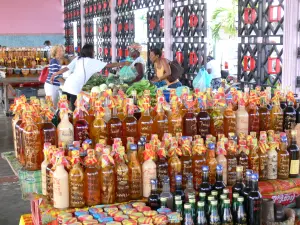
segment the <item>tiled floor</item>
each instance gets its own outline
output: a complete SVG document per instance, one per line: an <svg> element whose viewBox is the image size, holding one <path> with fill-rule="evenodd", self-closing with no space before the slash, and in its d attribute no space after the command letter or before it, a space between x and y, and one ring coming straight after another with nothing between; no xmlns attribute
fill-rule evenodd
<svg viewBox="0 0 300 225"><path fill-rule="evenodd" d="M17 178L6 161L0 158L0 225L18 225L21 214L30 213L30 202L22 200L20 187ZM13 151L13 143L11 127L11 118L4 116L2 108L0 106L0 153L9 151Z"/></svg>

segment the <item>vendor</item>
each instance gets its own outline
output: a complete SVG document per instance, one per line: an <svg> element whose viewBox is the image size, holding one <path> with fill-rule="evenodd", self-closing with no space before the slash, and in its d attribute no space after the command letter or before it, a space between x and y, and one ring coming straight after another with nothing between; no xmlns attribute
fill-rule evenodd
<svg viewBox="0 0 300 225"><path fill-rule="evenodd" d="M125 66L126 65L130 66L136 75L135 79L129 84L131 84L139 81L143 79L145 72L145 62L141 56L142 47L141 45L137 43L132 43L128 48L129 52L129 56L133 59L133 62L132 63L128 62L125 62Z"/></svg>
<svg viewBox="0 0 300 225"><path fill-rule="evenodd" d="M168 88L176 88L182 86L182 84L177 78L176 80L172 79L171 70L169 63L166 59L162 57L162 52L159 48L155 48L150 51L150 59L151 61L154 65L155 73L156 75L152 80L157 87L161 87L167 85L168 85Z"/></svg>

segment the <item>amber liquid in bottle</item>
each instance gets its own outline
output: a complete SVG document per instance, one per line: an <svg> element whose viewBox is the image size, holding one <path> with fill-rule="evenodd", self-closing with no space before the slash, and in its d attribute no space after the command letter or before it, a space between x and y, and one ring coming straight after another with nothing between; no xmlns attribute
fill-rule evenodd
<svg viewBox="0 0 300 225"><path fill-rule="evenodd" d="M278 175L278 179L288 179L289 177L289 153L287 150L287 138L286 136L282 136L281 138L280 149L278 153L278 170L277 168Z"/></svg>
<svg viewBox="0 0 300 225"><path fill-rule="evenodd" d="M267 152L269 148L266 142L266 136L265 132L261 133L260 137L259 150L258 154L259 156L259 179L262 180L267 180L267 172L268 156Z"/></svg>
<svg viewBox="0 0 300 225"><path fill-rule="evenodd" d="M258 106L254 103L250 103L248 108L249 120L249 133L252 132L256 132L257 137L259 134L260 129L259 123L260 125L259 118L259 113L257 107Z"/></svg>
<svg viewBox="0 0 300 225"><path fill-rule="evenodd" d="M160 148L157 153L158 155L158 159L156 163L157 172L158 190L160 192L162 191L164 182L164 178L167 177L168 177L168 162L166 157L166 153L164 148Z"/></svg>
<svg viewBox="0 0 300 225"><path fill-rule="evenodd" d="M270 112L267 106L265 97L261 97L261 102L259 110L259 127L260 131L268 131L270 127Z"/></svg>
<svg viewBox="0 0 300 225"><path fill-rule="evenodd" d="M175 137L175 142L173 138L171 149L170 147L169 154L168 167L168 172L170 180L170 184L171 192L174 193L176 189L176 178L175 180L176 175L180 175L182 166L180 159L178 157L178 153L177 151L178 147L177 142Z"/></svg>
<svg viewBox="0 0 300 225"><path fill-rule="evenodd" d="M199 151L193 151L192 162L193 181L194 187L196 191L198 191L202 182L202 167L207 165L205 156L205 152L202 152L199 148ZM201 148L201 146L198 147Z"/></svg>
<svg viewBox="0 0 300 225"><path fill-rule="evenodd" d="M190 140L185 140L182 147L183 154L180 159L181 161L181 166L182 172L181 170L182 176L182 185L183 189L185 189L188 181L188 177L192 172L192 157L191 152L192 154L191 147L189 141Z"/></svg>
<svg viewBox="0 0 300 225"><path fill-rule="evenodd" d="M74 125L74 141L79 141L81 145L86 139L89 139L89 126L87 122L84 118L83 115L83 113L80 109L79 112L78 121L77 119Z"/></svg>
<svg viewBox="0 0 300 225"><path fill-rule="evenodd" d="M290 166L289 167L289 177L292 178L296 178L299 174L299 158L300 154L299 151L299 147L297 144L297 132L296 130L292 130L291 132L292 140L290 146L288 147L289 157Z"/></svg>
<svg viewBox="0 0 300 225"><path fill-rule="evenodd" d="M217 161L215 155L215 144L213 143L209 143L208 146L208 152L206 162L207 160L207 164L209 167L209 182L212 184L214 184L216 180L216 173Z"/></svg>
<svg viewBox="0 0 300 225"><path fill-rule="evenodd" d="M171 133L173 137L174 135L175 137L176 133L182 133L182 118L178 108L176 104L178 103L172 103L171 108L171 112L168 117L168 129L169 133Z"/></svg>
<svg viewBox="0 0 300 225"><path fill-rule="evenodd" d="M253 170L253 172L258 174L259 172L259 156L257 152L258 151L257 140L258 139L253 139L253 143L250 150L249 159L249 169Z"/></svg>
<svg viewBox="0 0 300 225"><path fill-rule="evenodd" d="M142 177L141 166L138 160L137 155L137 149L135 148L131 151L130 158L128 166L129 182L130 186L131 200L134 200L141 199L142 195Z"/></svg>
<svg viewBox="0 0 300 225"><path fill-rule="evenodd" d="M190 107L186 113L185 114L182 120L183 126L183 136L193 136L197 134L197 120L194 113L193 108L194 107Z"/></svg>
<svg viewBox="0 0 300 225"><path fill-rule="evenodd" d="M16 146L16 152L18 161L22 164L20 157L22 146L22 138L21 133L20 126L22 122L22 120L20 119L16 122L15 126L15 130Z"/></svg>
<svg viewBox="0 0 300 225"><path fill-rule="evenodd" d="M157 134L159 139L162 140L163 135L168 132L168 123L167 116L165 114L163 109L161 105L159 103L157 110L157 114L154 119L153 122L153 133Z"/></svg>
<svg viewBox="0 0 300 225"><path fill-rule="evenodd" d="M294 128L296 124L296 110L294 108L293 103L292 101L288 101L288 106L285 108L284 113L284 114L283 131L286 132L291 130L294 129Z"/></svg>
<svg viewBox="0 0 300 225"><path fill-rule="evenodd" d="M228 176L227 185L229 186L233 186L236 182L236 173L237 161L235 145L233 142L230 142L230 144L228 148L228 153L226 157L227 159L227 170Z"/></svg>
<svg viewBox="0 0 300 225"><path fill-rule="evenodd" d="M275 101L271 111L270 120L270 128L276 132L274 133L281 132L282 132L283 124L283 111L280 106L279 101Z"/></svg>
<svg viewBox="0 0 300 225"><path fill-rule="evenodd" d="M56 145L57 147L57 137L56 128L54 124L49 120L46 117L45 119L42 128L42 132L41 132L43 143L41 144L48 142L52 144L50 145Z"/></svg>
<svg viewBox="0 0 300 225"><path fill-rule="evenodd" d="M47 197L50 202L53 202L53 173L55 169L56 168L52 166L54 165L51 162L47 165L46 170L46 181L47 193ZM53 163L54 159L54 157L52 160Z"/></svg>
<svg viewBox="0 0 300 225"><path fill-rule="evenodd" d="M217 134L224 134L224 119L223 112L222 112L220 107L219 106L215 106L211 114L209 115L211 116L210 127L211 134L216 137L219 135Z"/></svg>
<svg viewBox="0 0 300 225"><path fill-rule="evenodd" d="M133 106L127 106L129 107L127 115L127 117L123 120L122 125L123 132L122 133L122 141L125 146L127 146L127 137L133 137L136 144L138 140L138 123L137 119L133 116L134 110Z"/></svg>
<svg viewBox="0 0 300 225"><path fill-rule="evenodd" d="M238 165L242 166L243 168L242 179L245 180L246 176L246 171L249 167L248 160L249 162L247 154L245 152L245 144L243 147L243 144L240 148L240 152L238 156Z"/></svg>
<svg viewBox="0 0 300 225"><path fill-rule="evenodd" d="M117 157L116 164L116 202L119 203L124 202L128 202L130 199L130 189L129 182L128 167L125 162L124 157L125 153L124 150L124 146L123 148L121 147L123 150L121 151L118 150L119 156Z"/></svg>
<svg viewBox="0 0 300 225"><path fill-rule="evenodd" d="M202 138L205 138L210 132L210 126L211 120L209 115L204 106L203 106L197 116L197 133L199 136L200 134Z"/></svg>
<svg viewBox="0 0 300 225"><path fill-rule="evenodd" d="M107 139L108 134L107 133L107 126L103 118L103 116L100 112L96 112L96 117L94 121L93 120L90 132L90 135L92 139L92 143L94 146L98 143L100 139Z"/></svg>
<svg viewBox="0 0 300 225"><path fill-rule="evenodd" d="M12 120L12 125L13 139L14 145L15 155L18 160L19 157L17 143L17 136L16 125L21 119L19 115L19 113L16 113Z"/></svg>
<svg viewBox="0 0 300 225"><path fill-rule="evenodd" d="M224 133L226 137L228 137L228 133L232 133L236 132L236 117L235 113L232 108L232 104L230 103L224 112Z"/></svg>
<svg viewBox="0 0 300 225"><path fill-rule="evenodd" d="M107 144L110 145L112 145L114 141L112 140L115 138L122 138L122 124L121 120L117 117L117 109L116 107L112 109L112 115L110 119L107 124L108 136Z"/></svg>
<svg viewBox="0 0 300 225"><path fill-rule="evenodd" d="M151 116L150 115L148 105L147 105L144 107L145 109L143 114L138 121L138 130L139 138L143 137L142 136L146 137L147 141L148 142L149 142L151 138L152 132L153 121Z"/></svg>

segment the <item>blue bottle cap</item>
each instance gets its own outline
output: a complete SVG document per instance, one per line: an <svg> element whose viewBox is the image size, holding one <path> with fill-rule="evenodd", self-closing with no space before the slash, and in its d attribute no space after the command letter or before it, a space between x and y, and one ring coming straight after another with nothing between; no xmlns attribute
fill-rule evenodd
<svg viewBox="0 0 300 225"><path fill-rule="evenodd" d="M83 142L88 144L91 145L92 144L92 140L91 139L87 139Z"/></svg>
<svg viewBox="0 0 300 225"><path fill-rule="evenodd" d="M203 172L208 172L209 171L209 167L207 166L203 166L202 168Z"/></svg>
<svg viewBox="0 0 300 225"><path fill-rule="evenodd" d="M157 179L151 179L150 182L152 184L157 184Z"/></svg>
<svg viewBox="0 0 300 225"><path fill-rule="evenodd" d="M175 178L176 181L182 181L182 176L180 175L176 175Z"/></svg>
<svg viewBox="0 0 300 225"><path fill-rule="evenodd" d="M247 169L246 172L246 176L249 177L252 175L253 171L254 170Z"/></svg>
<svg viewBox="0 0 300 225"><path fill-rule="evenodd" d="M137 149L137 145L135 144L130 144L130 148L132 151L136 151Z"/></svg>
<svg viewBox="0 0 300 225"><path fill-rule="evenodd" d="M282 135L284 136L281 136L281 142L287 143L285 142L287 142L287 138L286 135Z"/></svg>
<svg viewBox="0 0 300 225"><path fill-rule="evenodd" d="M259 174L253 173L251 176L251 180L254 181L258 181L259 176L257 175Z"/></svg>
<svg viewBox="0 0 300 225"><path fill-rule="evenodd" d="M211 143L208 144L208 148L211 149L215 149L215 144L211 142Z"/></svg>
<svg viewBox="0 0 300 225"><path fill-rule="evenodd" d="M216 168L216 171L222 171L223 169L222 165L218 164Z"/></svg>

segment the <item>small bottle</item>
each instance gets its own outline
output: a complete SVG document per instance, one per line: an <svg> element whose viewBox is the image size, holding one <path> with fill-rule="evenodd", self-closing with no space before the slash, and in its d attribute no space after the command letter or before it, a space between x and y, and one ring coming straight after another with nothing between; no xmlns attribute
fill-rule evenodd
<svg viewBox="0 0 300 225"><path fill-rule="evenodd" d="M207 166L203 166L202 169L202 182L200 186L199 192L205 192L207 196L210 195L212 188L209 182L209 167Z"/></svg>
<svg viewBox="0 0 300 225"><path fill-rule="evenodd" d="M211 211L209 217L209 224L212 225L221 225L221 222L220 217L218 213L217 205L217 201L216 200L212 200L214 201L211 201Z"/></svg>
<svg viewBox="0 0 300 225"><path fill-rule="evenodd" d="M299 155L300 155L299 151L299 147L297 144L297 132L296 130L292 130L291 132L292 140L290 146L288 147L288 151L290 155L289 161L290 165L289 176L290 178L294 178L298 176L299 174Z"/></svg>
<svg viewBox="0 0 300 225"><path fill-rule="evenodd" d="M184 189L185 197L185 202L188 202L189 198L189 196L192 196L193 194L194 198L196 197L196 193L194 188L193 185L193 178L192 174L189 174L187 179L188 181L186 187L185 191Z"/></svg>
<svg viewBox="0 0 300 225"><path fill-rule="evenodd" d="M191 197L193 196L190 196L189 201L188 201L191 206L191 211L194 224L196 221L196 199L194 198Z"/></svg>
<svg viewBox="0 0 300 225"><path fill-rule="evenodd" d="M267 153L268 157L267 172L267 179L272 180L278 179L277 178L277 172L278 162L277 143L273 143L275 142L271 143L270 144L270 149Z"/></svg>
<svg viewBox="0 0 300 225"><path fill-rule="evenodd" d="M232 188L232 193L236 192L240 194L238 195L242 195L242 192L245 186L243 182L242 176L243 172L243 167L241 166L237 166L237 170L236 168L237 174L237 179L236 183Z"/></svg>
<svg viewBox="0 0 300 225"><path fill-rule="evenodd" d="M157 210L160 206L159 194L157 188L157 180L155 179L151 179L150 182L151 186L151 190L150 194L148 198L148 203L152 210Z"/></svg>
<svg viewBox="0 0 300 225"><path fill-rule="evenodd" d="M251 190L251 178L253 171L248 169L246 172L246 183L244 188L242 192L242 196L245 198L245 208L247 211L247 202L248 196Z"/></svg>
<svg viewBox="0 0 300 225"><path fill-rule="evenodd" d="M140 164L137 157L137 147L135 144L131 144L130 148L131 150L130 159L128 165L128 170L130 186L131 194L131 199L134 200L140 199L142 196L142 172Z"/></svg>
<svg viewBox="0 0 300 225"><path fill-rule="evenodd" d="M184 225L192 225L194 224L193 220L192 215L191 205L187 203L185 204L184 205Z"/></svg>
<svg viewBox="0 0 300 225"><path fill-rule="evenodd" d="M208 146L207 163L207 164L209 167L209 172L210 170L209 177L209 181L211 184L215 183L216 177L216 173L217 161L215 157L215 144L213 143L209 143Z"/></svg>
<svg viewBox="0 0 300 225"><path fill-rule="evenodd" d="M221 218L222 224L227 225L231 224L233 225L233 221L231 212L230 207L230 201L229 199L225 199L224 202L224 207Z"/></svg>
<svg viewBox="0 0 300 225"><path fill-rule="evenodd" d="M280 149L278 153L278 179L288 179L289 175L289 153L287 150L287 139L286 135L281 135Z"/></svg>
<svg viewBox="0 0 300 225"><path fill-rule="evenodd" d="M206 225L208 224L207 221L205 214L205 202L203 201L198 201L197 206L197 210L196 225Z"/></svg>
<svg viewBox="0 0 300 225"><path fill-rule="evenodd" d="M223 181L223 169L222 165L217 165L216 179L216 183L214 184L213 189L217 191L218 193L218 197L220 197L220 196L223 192L223 190L226 186L224 182Z"/></svg>
<svg viewBox="0 0 300 225"><path fill-rule="evenodd" d="M237 217L235 219L235 224L242 225L247 225L247 220L246 211L244 205L245 205L244 202L244 198L242 197L238 197L237 212ZM249 212L248 210L247 212Z"/></svg>
<svg viewBox="0 0 300 225"><path fill-rule="evenodd" d="M232 203L232 207L231 205L232 209L232 213L234 221L235 222L236 222L237 214L237 207L238 209L237 204L238 206L237 201L237 200L239 196L239 193L235 192L234 194L233 192Z"/></svg>
<svg viewBox="0 0 300 225"><path fill-rule="evenodd" d="M181 216L182 218L183 214L182 201L183 200L176 200L175 203L175 212L179 213Z"/></svg>
<svg viewBox="0 0 300 225"><path fill-rule="evenodd" d="M258 174L252 174L251 179L251 184L252 184L251 188L251 192L249 193L248 202L248 224L255 225L260 225L261 223L262 197L261 193L259 192L258 185Z"/></svg>
<svg viewBox="0 0 300 225"><path fill-rule="evenodd" d="M176 184L175 195L177 195L181 196L182 201L186 200L185 199L185 194L182 188L182 176L180 175L176 175L175 180L176 178Z"/></svg>
<svg viewBox="0 0 300 225"><path fill-rule="evenodd" d="M158 159L156 163L157 173L158 185L158 189L161 193L162 188L163 188L165 176L169 175L168 174L168 161L167 161L165 148L160 148L157 153L158 157Z"/></svg>
<svg viewBox="0 0 300 225"><path fill-rule="evenodd" d="M167 208L171 209L173 212L173 196L171 192L170 191L170 184L168 176L165 176L163 180L163 184L162 193L161 192L160 197L161 197L167 198Z"/></svg>
<svg viewBox="0 0 300 225"><path fill-rule="evenodd" d="M207 198L206 200L206 193L204 192L200 192L199 195L199 200L205 202L206 202Z"/></svg>

